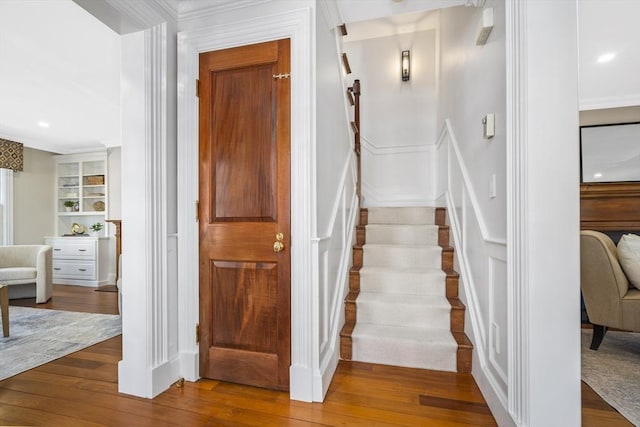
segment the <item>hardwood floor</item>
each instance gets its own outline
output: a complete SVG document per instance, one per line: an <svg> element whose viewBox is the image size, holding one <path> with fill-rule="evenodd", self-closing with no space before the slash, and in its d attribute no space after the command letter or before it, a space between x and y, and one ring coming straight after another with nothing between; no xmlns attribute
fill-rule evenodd
<svg viewBox="0 0 640 427"><path fill-rule="evenodd" d="M446 373L341 361L324 403L310 403L290 401L287 393L273 391L210 380L201 380L195 383L185 382L183 387L173 386L152 401L117 393L117 364L121 357L121 337L116 337L0 382L0 425L95 426L100 425L179 426L274 426L353 425L398 426L496 426L495 422L472 377L467 374ZM115 313L117 309L116 293L96 292L92 289L55 285L53 300L39 308ZM631 425L583 383L583 426L627 426ZM19 305L35 306L35 299L11 301Z"/></svg>
<svg viewBox="0 0 640 427"><path fill-rule="evenodd" d="M35 298L18 299L9 301L11 305L51 309L68 311L98 313L105 314L118 314L118 308L117 304L118 298L118 294L114 292L99 292L93 287L89 287L62 285L54 285L53 296L46 304L35 304Z"/></svg>

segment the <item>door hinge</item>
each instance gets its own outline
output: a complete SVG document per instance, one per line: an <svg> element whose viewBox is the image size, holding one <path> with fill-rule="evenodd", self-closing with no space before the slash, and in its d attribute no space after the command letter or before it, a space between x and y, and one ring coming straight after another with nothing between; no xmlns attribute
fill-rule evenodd
<svg viewBox="0 0 640 427"><path fill-rule="evenodd" d="M195 91L196 97L198 97L199 99L200 85L199 79L196 79L195 84Z"/></svg>
<svg viewBox="0 0 640 427"><path fill-rule="evenodd" d="M281 79L290 78L291 74L289 73L279 73L278 75L274 74L273 77L275 79Z"/></svg>
<svg viewBox="0 0 640 427"><path fill-rule="evenodd" d="M200 327L199 323L197 324L196 325L196 343L199 343L200 341Z"/></svg>
<svg viewBox="0 0 640 427"><path fill-rule="evenodd" d="M199 222L199 200L196 200L195 204L196 206L196 222Z"/></svg>

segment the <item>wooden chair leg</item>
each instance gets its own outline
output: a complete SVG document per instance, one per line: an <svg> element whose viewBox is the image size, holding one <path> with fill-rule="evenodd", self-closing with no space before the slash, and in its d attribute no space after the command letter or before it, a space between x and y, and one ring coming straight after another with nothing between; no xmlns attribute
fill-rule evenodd
<svg viewBox="0 0 640 427"><path fill-rule="evenodd" d="M593 324L593 334L592 341L590 347L591 350L598 350L599 347L607 331L607 327L605 326Z"/></svg>
<svg viewBox="0 0 640 427"><path fill-rule="evenodd" d="M2 324L3 336L8 338L9 334L9 309L8 290L8 286L4 285L0 285L0 308L2 319Z"/></svg>

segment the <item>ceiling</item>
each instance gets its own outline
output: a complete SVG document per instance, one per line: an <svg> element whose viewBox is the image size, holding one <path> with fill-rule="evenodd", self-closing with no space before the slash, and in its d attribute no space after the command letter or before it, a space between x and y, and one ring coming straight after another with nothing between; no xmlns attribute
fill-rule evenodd
<svg viewBox="0 0 640 427"><path fill-rule="evenodd" d="M120 36L71 0L0 0L0 128L0 138L23 142L25 146L58 153L88 152L120 145ZM366 38L381 31L403 32L432 26L433 15L429 15L427 11L460 4L464 4L465 0L336 0L343 20L349 23L350 38ZM181 0L181 14L192 0ZM233 0L245 5L257 0ZM231 1L218 0L223 6ZM403 17L389 18L401 14L408 14Z"/></svg>
<svg viewBox="0 0 640 427"><path fill-rule="evenodd" d="M120 145L120 36L70 0L0 0L0 127L0 138L22 142L26 146L59 153L84 152ZM42 121L50 127L38 126Z"/></svg>

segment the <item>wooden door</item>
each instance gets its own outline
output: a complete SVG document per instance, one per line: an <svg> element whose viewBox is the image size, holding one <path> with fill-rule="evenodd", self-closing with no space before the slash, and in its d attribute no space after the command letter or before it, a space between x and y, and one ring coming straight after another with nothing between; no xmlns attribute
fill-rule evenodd
<svg viewBox="0 0 640 427"><path fill-rule="evenodd" d="M200 256L200 374L204 377L288 391L290 356L290 81L290 45L288 39L200 54L199 179Z"/></svg>

